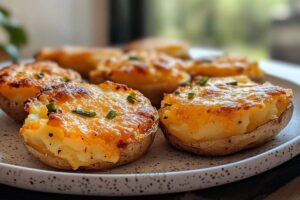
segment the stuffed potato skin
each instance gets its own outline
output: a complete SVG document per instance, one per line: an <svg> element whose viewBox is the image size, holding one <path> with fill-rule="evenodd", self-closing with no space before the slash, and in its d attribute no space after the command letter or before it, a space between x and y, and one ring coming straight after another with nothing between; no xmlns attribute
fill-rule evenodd
<svg viewBox="0 0 300 200"><path fill-rule="evenodd" d="M265 142L278 133L287 124L291 117L293 111L292 98L292 91L266 83L261 85L245 81L239 82L242 77L233 77L222 79L212 79L204 85L197 85L197 81L191 86L187 86L179 88L173 94L165 95L160 111L159 109L161 123L165 136L172 145L180 149L203 155L226 155L248 148L256 146ZM180 121L181 123L174 123Z"/></svg>
<svg viewBox="0 0 300 200"><path fill-rule="evenodd" d="M30 98L35 96L40 90L69 81L75 81L79 82L83 80L77 72L71 70L65 69L60 68L56 63L50 62L34 62L36 63L22 64L17 64L2 68L0 71L0 106L9 116L18 121L23 121L26 117L26 113L24 110L24 103Z"/></svg>
<svg viewBox="0 0 300 200"><path fill-rule="evenodd" d="M128 85L128 86L138 90L144 94L145 96L149 98L153 105L157 106L159 105L164 93L168 93L172 92L180 85L187 83L190 79L189 73L178 69L183 68L186 63L179 59L173 58L164 54L147 51L133 51L119 57L110 58L102 61L98 66L98 68L90 73L90 81L93 83L100 83L107 80Z"/></svg>
<svg viewBox="0 0 300 200"><path fill-rule="evenodd" d="M193 77L198 75L214 77L236 76L239 75L247 75L253 80L259 81L263 79L264 75L263 71L260 68L257 62L249 59L243 56L231 55L225 55L207 59L197 59L191 62L187 70Z"/></svg>
<svg viewBox="0 0 300 200"><path fill-rule="evenodd" d="M43 162L46 164L59 169L73 169L100 170L110 168L133 161L143 155L148 149L152 143L158 126L158 114L155 108L151 106L150 101L137 91L131 89L124 85L106 82L99 85L68 83L54 87L50 90L46 90L40 93L37 98L33 99L26 104L26 109L29 115L20 131L20 134L29 150ZM55 111L49 113L49 104L55 107Z"/></svg>
<svg viewBox="0 0 300 200"><path fill-rule="evenodd" d="M118 56L122 54L122 50L115 48L96 48L88 47L68 46L58 48L43 48L36 54L35 58L38 60L48 60L56 62L61 66L65 68L69 68L74 70L80 73L84 78L88 77L89 72L97 67L99 60L108 57L114 56Z"/></svg>
<svg viewBox="0 0 300 200"><path fill-rule="evenodd" d="M173 39L161 38L145 38L134 41L133 41L125 45L123 48L126 51L140 51L140 50L144 51L146 50L155 51L166 54L173 57L181 58L185 59L189 58L189 44L186 42L178 40Z"/></svg>

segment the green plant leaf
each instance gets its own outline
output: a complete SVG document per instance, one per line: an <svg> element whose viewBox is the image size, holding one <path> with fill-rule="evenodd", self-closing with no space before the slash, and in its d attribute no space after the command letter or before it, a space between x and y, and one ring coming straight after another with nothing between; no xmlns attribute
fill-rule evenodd
<svg viewBox="0 0 300 200"><path fill-rule="evenodd" d="M0 11L5 17L9 17L10 16L10 12L5 8L1 6L0 9Z"/></svg>
<svg viewBox="0 0 300 200"><path fill-rule="evenodd" d="M20 57L19 52L16 46L11 44L6 44L8 45L0 45L0 50L4 51L10 58L13 61L11 62L17 63L19 61Z"/></svg>
<svg viewBox="0 0 300 200"><path fill-rule="evenodd" d="M27 37L26 33L24 29L21 25L14 21L7 18L1 11L0 14L0 26L1 26L7 31L9 38L9 43L13 44L18 48L19 48L27 43Z"/></svg>
<svg viewBox="0 0 300 200"><path fill-rule="evenodd" d="M3 24L3 28L6 29L9 35L9 42L19 48L27 43L27 38L26 34L24 30L20 25L12 23L5 23L7 24Z"/></svg>

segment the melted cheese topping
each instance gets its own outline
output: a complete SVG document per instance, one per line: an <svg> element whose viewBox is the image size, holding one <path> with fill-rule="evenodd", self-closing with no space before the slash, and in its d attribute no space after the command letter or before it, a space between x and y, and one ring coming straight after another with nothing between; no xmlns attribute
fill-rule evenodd
<svg viewBox="0 0 300 200"><path fill-rule="evenodd" d="M173 58L161 53L153 52L139 51L137 52L129 52L128 54L118 57L111 58L104 60L99 64L98 68L90 73L90 77L91 81L97 83L101 82L105 80L110 80L116 82L125 84L133 88L138 89L151 86L166 85L176 86L189 80L189 76L187 73L177 69L181 67L183 68L184 62L178 59Z"/></svg>
<svg viewBox="0 0 300 200"><path fill-rule="evenodd" d="M135 41L132 42L126 45L125 45L124 49L127 51L138 50L152 50L167 54L174 57L184 58L188 58L189 56L188 52L189 48L189 45L185 42L177 40L172 39L160 38L145 38L147 39L142 39Z"/></svg>
<svg viewBox="0 0 300 200"><path fill-rule="evenodd" d="M262 79L264 75L262 70L259 67L257 62L247 59L246 57L230 55L224 55L226 56L222 56L206 60L201 59L193 61L188 70L192 75L203 75L215 77L230 76L240 75L244 74L249 76L250 78L255 79Z"/></svg>
<svg viewBox="0 0 300 200"><path fill-rule="evenodd" d="M40 90L45 88L63 83L67 81L82 81L81 77L77 72L60 68L57 64L50 62L38 62L22 65L13 65L0 69L0 91L1 95L11 100L24 102L29 98L34 97Z"/></svg>
<svg viewBox="0 0 300 200"><path fill-rule="evenodd" d="M262 85L258 85L252 82L248 82L244 77L233 77L222 79L212 79L204 86L200 86L195 83L191 86L180 87L176 93L166 95L161 103L162 107L160 110L160 120L171 134L177 137L184 142L195 142L221 139L235 135L244 134L253 130L259 126L267 122L280 116L286 110L292 99L292 90L286 89L266 83ZM230 85L232 80L241 81L236 85Z"/></svg>
<svg viewBox="0 0 300 200"><path fill-rule="evenodd" d="M68 84L57 86L53 90L45 91L38 96L38 98L33 100L26 105L26 109L29 113L29 115L20 131L21 135L27 144L43 153L54 155L67 161L75 170L81 166L87 166L98 162L105 161L116 163L119 159L121 150L129 144L139 141L146 136L153 127L158 118L157 110L152 107L149 101L140 93L126 87L125 85L115 84L111 82L106 82L100 85L78 84ZM95 112L95 116L85 116L74 112L77 108L86 111ZM58 111L49 113L46 106L50 101L54 103ZM109 119L106 117L113 109L116 113L116 117ZM127 98L134 93L135 102L129 102Z"/></svg>
<svg viewBox="0 0 300 200"><path fill-rule="evenodd" d="M37 60L50 60L56 62L63 67L73 69L77 71L84 76L87 77L89 72L90 71L96 68L99 61L104 58L114 56L118 56L122 54L121 50L114 48L89 48L70 46L59 48L56 49L52 48L47 48L41 49L38 53L36 57Z"/></svg>

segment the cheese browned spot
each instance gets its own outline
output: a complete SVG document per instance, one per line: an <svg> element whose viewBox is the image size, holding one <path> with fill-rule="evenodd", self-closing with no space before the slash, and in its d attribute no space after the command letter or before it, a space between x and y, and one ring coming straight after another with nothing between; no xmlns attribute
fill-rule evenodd
<svg viewBox="0 0 300 200"><path fill-rule="evenodd" d="M195 81L190 88L190 86L181 87L176 90L177 94L174 93L166 95L161 103L162 107L159 112L161 121L168 130L168 132L183 141L189 143L204 141L208 141L220 139L249 132L253 130L257 127L269 121L279 117L287 108L291 104L292 98L292 90L286 89L267 83L260 85L256 84L245 77L240 77L234 77L209 79L208 83L204 86L197 85ZM189 93L194 93L193 99L189 98ZM238 84L226 84L236 80ZM167 103L172 106L162 106Z"/></svg>
<svg viewBox="0 0 300 200"><path fill-rule="evenodd" d="M54 87L50 90L46 90L39 94L37 98L33 99L26 104L26 109L29 113L29 115L20 131L21 136L24 138L26 144L33 148L38 150L43 153L58 157L65 160L75 169L84 166L88 166L103 161L115 163L119 161L121 149L132 143L142 140L149 132L153 127L157 120L158 116L156 109L152 107L148 99L140 93L129 88L124 85L116 84L109 81L99 85L81 84L68 83ZM54 103L58 112L48 112L47 105L50 102ZM127 96L135 92L136 103L128 103ZM111 118L105 117L112 109L118 114ZM93 112L93 115L82 115L81 112L74 112L74 110L80 110L86 112ZM48 133L52 133L50 138Z"/></svg>

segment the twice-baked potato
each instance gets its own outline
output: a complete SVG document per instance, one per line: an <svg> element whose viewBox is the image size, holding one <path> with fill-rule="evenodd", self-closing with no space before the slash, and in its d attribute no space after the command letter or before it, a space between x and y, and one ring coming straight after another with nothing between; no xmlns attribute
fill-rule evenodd
<svg viewBox="0 0 300 200"><path fill-rule="evenodd" d="M168 93L172 92L180 85L186 83L190 80L189 74L178 68L184 68L185 62L179 59L177 59L161 53L150 51L133 51L118 57L115 57L104 59L100 62L96 70L91 71L90 76L90 81L93 83L100 83L107 80L128 85L128 86L138 90L144 94L145 96L149 98L153 105L157 106L159 105L164 93Z"/></svg>
<svg viewBox="0 0 300 200"><path fill-rule="evenodd" d="M83 77L87 78L90 71L96 68L100 59L113 56L118 56L122 54L122 50L115 48L93 48L89 47L67 46L59 48L43 48L36 54L35 58L38 60L48 60L56 62L62 67L72 69L80 73Z"/></svg>
<svg viewBox="0 0 300 200"><path fill-rule="evenodd" d="M257 62L249 59L243 56L231 55L225 55L206 59L197 59L192 61L187 70L193 77L198 75L214 77L236 76L237 75L245 75L249 76L253 80L259 81L263 79L264 75L263 71L260 68Z"/></svg>
<svg viewBox="0 0 300 200"><path fill-rule="evenodd" d="M144 38L128 43L122 48L126 51L130 51L134 50L136 51L143 50L143 51L147 50L161 52L173 57L182 58L184 59L189 58L189 44L186 42L178 40L173 39L161 38Z"/></svg>
<svg viewBox="0 0 300 200"><path fill-rule="evenodd" d="M67 83L56 86L49 90L42 91L37 97L30 100L25 106L26 110L29 114L20 130L20 134L29 150L32 154L40 159L44 163L55 168L69 170L100 170L107 169L130 162L139 158L146 152L152 143L158 126L158 114L156 109L151 105L150 101L139 92L129 88L127 86L110 82L106 82L99 85L88 84L84 83Z"/></svg>
<svg viewBox="0 0 300 200"><path fill-rule="evenodd" d="M174 93L166 95L163 100L159 112L161 125L166 138L175 148L202 155L209 155L213 156L230 154L248 148L257 146L264 143L280 132L287 124L291 118L293 110L292 97L292 91L267 83L259 85L242 76L243 77L234 77L209 79L204 77L191 85L178 88Z"/></svg>
<svg viewBox="0 0 300 200"><path fill-rule="evenodd" d="M60 68L56 63L50 62L34 62L36 63L22 64L17 64L6 67L0 69L0 106L9 116L18 121L23 121L26 117L26 113L24 110L24 103L30 98L35 96L40 90L69 81L75 81L79 82L82 81L81 76L76 72L71 70Z"/></svg>

